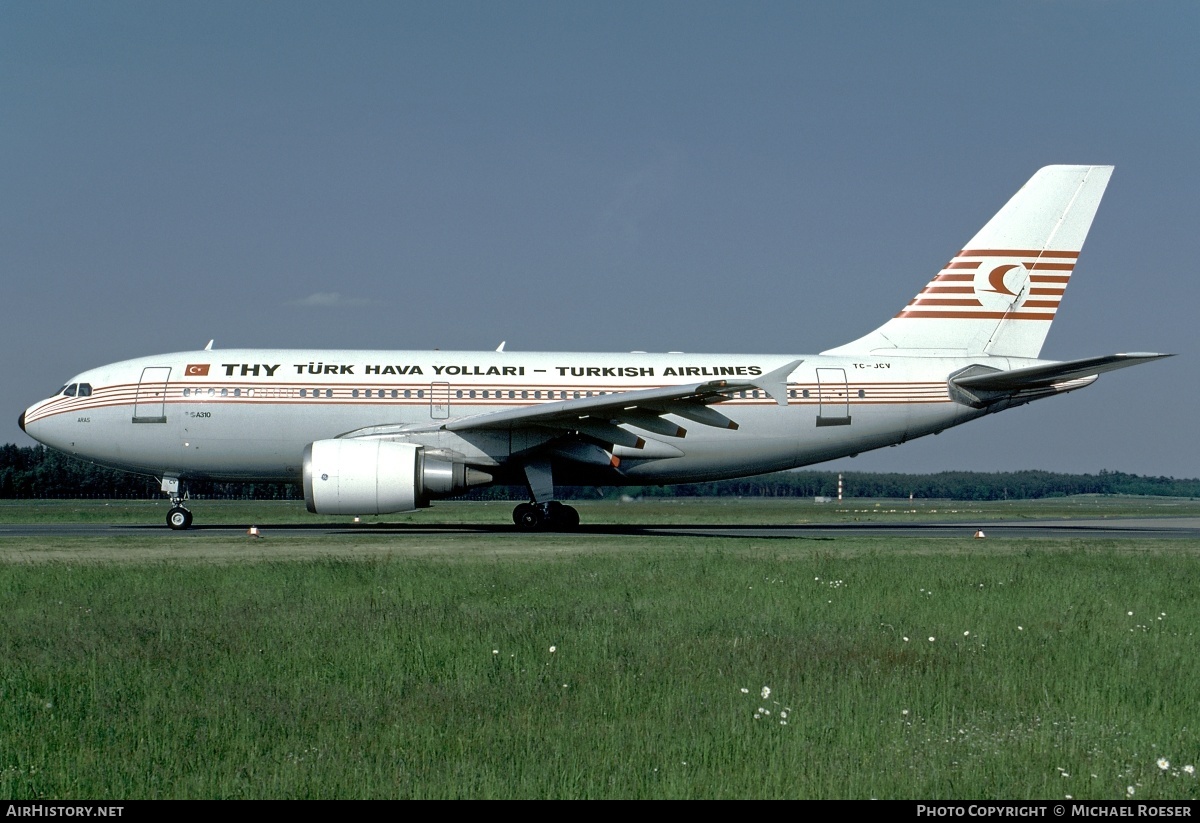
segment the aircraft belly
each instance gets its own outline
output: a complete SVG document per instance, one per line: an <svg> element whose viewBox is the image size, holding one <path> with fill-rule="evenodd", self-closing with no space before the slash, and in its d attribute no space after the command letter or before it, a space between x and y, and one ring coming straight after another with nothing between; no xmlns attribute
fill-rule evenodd
<svg viewBox="0 0 1200 823"><path fill-rule="evenodd" d="M380 422L380 412L359 409L319 408L301 404L263 406L220 404L197 404L196 408L185 411L181 441L186 444L180 458L179 471L187 476L282 481L300 480L304 448L315 440L331 438L360 426ZM262 425L269 415L270 426Z"/></svg>
<svg viewBox="0 0 1200 823"><path fill-rule="evenodd" d="M681 450L681 456L659 459L639 459L631 449L622 459L619 472L629 482L692 482L756 474L787 469L796 466L798 439L796 433L813 414L800 405L780 406L773 404L740 408L735 404L717 404L713 408L737 421L738 429L732 430L697 425L679 418L681 426L688 430L685 438L662 438L667 444Z"/></svg>

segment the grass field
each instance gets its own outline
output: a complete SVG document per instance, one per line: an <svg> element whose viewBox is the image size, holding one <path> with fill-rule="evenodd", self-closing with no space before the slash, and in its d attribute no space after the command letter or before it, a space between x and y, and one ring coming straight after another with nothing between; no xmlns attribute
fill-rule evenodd
<svg viewBox="0 0 1200 823"><path fill-rule="evenodd" d="M972 540L952 538L733 539L543 534L301 535L253 541L200 532L180 541L164 531L132 538L4 539L0 556L0 796L15 798L267 797L1008 798L1189 798L1199 795L1196 685L1200 680L1200 547L1190 541ZM1196 502L1084 498L1008 506L925 502L921 506L779 502L590 504L583 516L591 522L838 522L803 518L1095 517L1155 513L1196 515ZM3 522L158 522L162 506L65 502L0 505ZM197 522L289 522L303 507L196 503ZM412 517L444 522L504 522L507 504L444 506Z"/></svg>

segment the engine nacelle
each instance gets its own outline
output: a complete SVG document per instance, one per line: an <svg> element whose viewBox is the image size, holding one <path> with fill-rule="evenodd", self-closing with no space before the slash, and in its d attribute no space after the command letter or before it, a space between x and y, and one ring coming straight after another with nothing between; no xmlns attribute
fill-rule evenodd
<svg viewBox="0 0 1200 823"><path fill-rule="evenodd" d="M303 484L306 503L309 512L327 514L383 514L407 511L428 506L431 497L451 495L465 490L468 486L491 482L491 476L462 464L426 458L422 446L407 443L361 439L330 439L311 443L305 449L303 463Z"/></svg>

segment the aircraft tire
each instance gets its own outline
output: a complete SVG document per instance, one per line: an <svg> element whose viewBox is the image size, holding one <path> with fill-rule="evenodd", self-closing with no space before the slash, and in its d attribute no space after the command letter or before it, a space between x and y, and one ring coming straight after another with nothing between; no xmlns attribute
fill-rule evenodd
<svg viewBox="0 0 1200 823"><path fill-rule="evenodd" d="M526 531L535 531L540 530L545 527L546 519L538 507L528 504L521 504L514 513L514 519L519 529Z"/></svg>
<svg viewBox="0 0 1200 823"><path fill-rule="evenodd" d="M572 530L578 527L580 520L578 512L574 507L567 505L563 505L555 511L554 522L554 527L560 530Z"/></svg>
<svg viewBox="0 0 1200 823"><path fill-rule="evenodd" d="M521 503L514 508L512 515L514 524L520 526L522 525L524 516L527 511L534 508L532 504L528 503Z"/></svg>
<svg viewBox="0 0 1200 823"><path fill-rule="evenodd" d="M186 530L191 526L193 518L191 512L185 508L177 506L168 511L166 519L167 525L174 530Z"/></svg>

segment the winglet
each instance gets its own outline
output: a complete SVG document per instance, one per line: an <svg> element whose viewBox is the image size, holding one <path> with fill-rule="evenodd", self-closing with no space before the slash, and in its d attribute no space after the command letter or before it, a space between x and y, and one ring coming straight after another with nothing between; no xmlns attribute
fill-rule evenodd
<svg viewBox="0 0 1200 823"><path fill-rule="evenodd" d="M788 405L787 390L787 381L792 372L803 363L803 359L797 359L752 381L753 385L764 391L775 400L781 406Z"/></svg>

